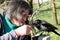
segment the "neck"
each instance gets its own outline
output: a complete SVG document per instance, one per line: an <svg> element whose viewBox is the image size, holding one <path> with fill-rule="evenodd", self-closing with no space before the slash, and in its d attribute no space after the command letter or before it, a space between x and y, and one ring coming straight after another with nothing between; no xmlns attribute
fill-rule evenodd
<svg viewBox="0 0 60 40"><path fill-rule="evenodd" d="M22 25L22 23L17 21L18 20L12 19L9 18L10 22L13 24L17 25L18 26Z"/></svg>
<svg viewBox="0 0 60 40"><path fill-rule="evenodd" d="M11 20L12 23L17 25L18 26L22 25L22 23L17 21L13 19L14 20Z"/></svg>

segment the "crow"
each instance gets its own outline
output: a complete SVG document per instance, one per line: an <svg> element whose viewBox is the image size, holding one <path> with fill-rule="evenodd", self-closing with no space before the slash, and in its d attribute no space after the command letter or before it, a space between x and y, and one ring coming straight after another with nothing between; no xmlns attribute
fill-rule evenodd
<svg viewBox="0 0 60 40"><path fill-rule="evenodd" d="M55 30L59 29L57 28L53 25L44 20L38 20L40 19L33 21L33 25L39 30L43 31L47 31L48 33L51 32L52 32L58 35L59 37L60 35L60 34L55 31Z"/></svg>

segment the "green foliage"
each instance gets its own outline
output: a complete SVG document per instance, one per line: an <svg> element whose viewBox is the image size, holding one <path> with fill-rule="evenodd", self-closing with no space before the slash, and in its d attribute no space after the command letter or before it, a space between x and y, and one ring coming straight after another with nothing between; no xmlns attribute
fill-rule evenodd
<svg viewBox="0 0 60 40"><path fill-rule="evenodd" d="M34 20L38 19L47 21L48 22L54 25L54 24L53 20L54 22L53 18L52 14L53 16L52 11L51 3L50 5L47 1L46 3L44 3L39 7L37 3L34 3L33 5L33 9L35 10L36 8L40 11L37 11L35 17L34 15ZM57 14L58 24L60 24L60 4L56 4L56 10ZM51 32L50 34L49 32L51 40L60 40L60 36L58 36L55 34ZM60 25L55 25L58 29L59 30L55 30L59 33L60 33ZM2 10L3 9L0 9L0 13ZM59 2L60 0L55 0ZM35 12L35 11L34 11L34 12Z"/></svg>
<svg viewBox="0 0 60 40"><path fill-rule="evenodd" d="M56 2L60 2L60 0L55 0Z"/></svg>
<svg viewBox="0 0 60 40"><path fill-rule="evenodd" d="M40 7L40 8L38 7L38 4L35 4L33 6L34 11L36 8L40 10L36 12L36 15L34 16L34 20L36 20L36 19L44 20L52 24L58 28L58 30L56 30L57 32L60 33L60 25L55 25L54 22L53 22L54 20L53 20L52 7L51 7L51 4L44 3L43 6ZM56 4L56 13L57 13L58 24L60 24L60 4ZM60 40L60 36L58 36L57 35L51 32L49 33L50 35L51 40ZM35 11L34 12L35 12Z"/></svg>

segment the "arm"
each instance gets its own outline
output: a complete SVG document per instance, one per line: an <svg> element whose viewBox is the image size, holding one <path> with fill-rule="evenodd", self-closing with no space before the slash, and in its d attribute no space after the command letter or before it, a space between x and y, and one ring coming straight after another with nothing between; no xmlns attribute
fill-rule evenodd
<svg viewBox="0 0 60 40"><path fill-rule="evenodd" d="M31 28L29 25L24 25L14 30L12 30L12 31L8 33L3 35L3 36L0 37L0 40L17 40L18 39L18 35L19 36L29 35Z"/></svg>
<svg viewBox="0 0 60 40"><path fill-rule="evenodd" d="M18 37L17 36L15 32L15 31L12 30L11 32L5 34L0 37L0 40L17 40Z"/></svg>

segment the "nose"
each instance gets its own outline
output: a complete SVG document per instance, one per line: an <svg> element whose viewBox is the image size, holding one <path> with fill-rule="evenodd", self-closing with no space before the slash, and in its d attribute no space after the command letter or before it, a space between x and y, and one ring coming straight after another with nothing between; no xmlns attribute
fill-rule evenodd
<svg viewBox="0 0 60 40"><path fill-rule="evenodd" d="M24 20L26 21L26 17Z"/></svg>
<svg viewBox="0 0 60 40"><path fill-rule="evenodd" d="M28 20L26 19L28 18L24 17L24 21Z"/></svg>

